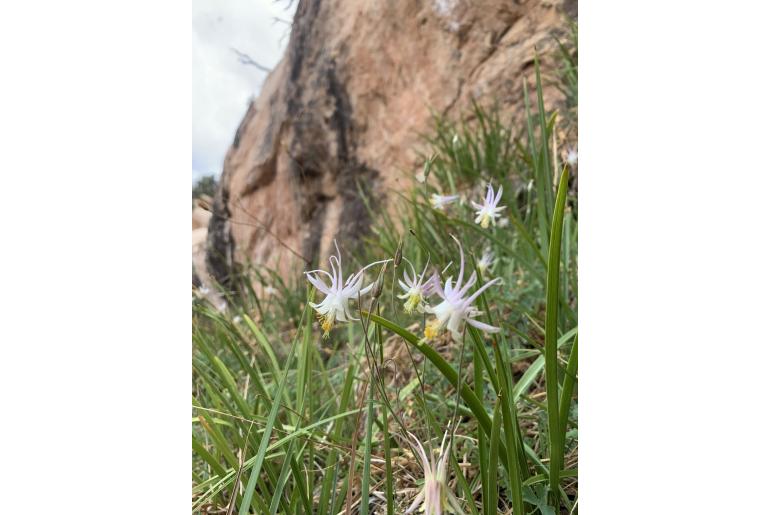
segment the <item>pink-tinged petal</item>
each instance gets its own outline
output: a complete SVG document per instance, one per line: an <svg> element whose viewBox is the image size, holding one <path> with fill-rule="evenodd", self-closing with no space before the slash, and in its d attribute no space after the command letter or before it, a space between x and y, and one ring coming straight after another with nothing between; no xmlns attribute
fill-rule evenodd
<svg viewBox="0 0 770 515"><path fill-rule="evenodd" d="M329 287L324 284L320 279L315 276L308 274L307 279L313 286L324 294L327 295L331 294Z"/></svg>
<svg viewBox="0 0 770 515"><path fill-rule="evenodd" d="M445 481L447 477L447 467L448 457L451 455L449 447L448 449L442 451L442 455L441 453L438 465L437 476L443 478ZM442 445L443 448L443 442Z"/></svg>
<svg viewBox="0 0 770 515"><path fill-rule="evenodd" d="M333 286L334 282L334 277L330 273L320 269L316 269L318 270L313 270L305 272L305 274L315 274L320 273L325 275L329 278L332 283Z"/></svg>
<svg viewBox="0 0 770 515"><path fill-rule="evenodd" d="M500 328L492 326L471 318L468 318L467 321L469 324L485 332L490 333L496 333L500 331Z"/></svg>
<svg viewBox="0 0 770 515"><path fill-rule="evenodd" d="M428 508L425 515L442 515L440 484L436 483L432 483L430 488L426 488L426 504ZM429 510L431 510L429 514L427 512Z"/></svg>
<svg viewBox="0 0 770 515"><path fill-rule="evenodd" d="M472 205L474 209L479 210L483 209L483 205L479 204L474 201L471 201L471 205Z"/></svg>
<svg viewBox="0 0 770 515"><path fill-rule="evenodd" d="M455 341L461 341L462 336L459 330L460 329L460 325L463 319L462 314L458 311L451 314L449 321L447 325L448 330L450 331Z"/></svg>
<svg viewBox="0 0 770 515"><path fill-rule="evenodd" d="M421 443L417 437L410 432L406 433L413 439L416 444L416 449L421 460L424 471L426 475L432 470L426 454L424 449Z"/></svg>
<svg viewBox="0 0 770 515"><path fill-rule="evenodd" d="M367 286L363 288L362 288L357 292L362 296L366 294L370 292L373 287L375 283L374 281Z"/></svg>
<svg viewBox="0 0 770 515"><path fill-rule="evenodd" d="M460 252L460 258L461 260L460 267L458 275L457 284L461 284L462 281L464 276L464 253L461 245L459 241L456 237L452 236L459 248Z"/></svg>
<svg viewBox="0 0 770 515"><path fill-rule="evenodd" d="M477 275L475 271L471 274L471 275L467 283L459 290L458 295L461 296L465 295L465 294L471 286L475 283L477 279Z"/></svg>
<svg viewBox="0 0 770 515"><path fill-rule="evenodd" d="M409 286L399 279L397 281L400 287L401 288L406 291L407 291L411 288Z"/></svg>
<svg viewBox="0 0 770 515"><path fill-rule="evenodd" d="M414 282L414 280L416 280L417 275L414 267L410 260L408 258L404 257L404 259L408 264L411 269L412 273L412 277L411 281ZM404 271L404 277L407 282L410 282L410 279L408 278L406 268Z"/></svg>
<svg viewBox="0 0 770 515"><path fill-rule="evenodd" d="M501 278L496 278L491 280L474 292L466 301L469 304L475 300L480 294L488 288L493 285L502 284L503 282Z"/></svg>
<svg viewBox="0 0 770 515"><path fill-rule="evenodd" d="M338 290L342 289L342 271L340 262L336 256L331 256L329 259L330 265L332 269L332 274L334 277L334 283L332 287L333 288ZM335 268L335 261L338 264Z"/></svg>
<svg viewBox="0 0 770 515"><path fill-rule="evenodd" d="M501 185L494 200L494 204L496 205L500 200L503 192L503 188L502 185Z"/></svg>
<svg viewBox="0 0 770 515"><path fill-rule="evenodd" d="M428 267L429 263L430 260L428 259L422 272L419 277L418 282L418 283L422 283L424 277Z"/></svg>
<svg viewBox="0 0 770 515"><path fill-rule="evenodd" d="M336 238L333 241L335 247L337 252L337 257L338 263L340 266L340 273L341 271L341 255L340 250L337 243Z"/></svg>
<svg viewBox="0 0 770 515"><path fill-rule="evenodd" d="M358 321L359 319L352 314L348 305L346 304L344 307L344 311L347 319L353 321Z"/></svg>
<svg viewBox="0 0 770 515"><path fill-rule="evenodd" d="M439 466L441 465L442 459L444 456L444 445L445 445L448 434L448 428L443 435L439 451Z"/></svg>
<svg viewBox="0 0 770 515"><path fill-rule="evenodd" d="M351 298L356 296L360 289L363 282L363 277L358 275L354 282L347 281L344 287L341 291L340 295L347 298Z"/></svg>
<svg viewBox="0 0 770 515"><path fill-rule="evenodd" d="M427 297L431 296L437 292L441 290L441 285L437 274L434 273L425 283L422 287L422 291L423 295Z"/></svg>
<svg viewBox="0 0 770 515"><path fill-rule="evenodd" d="M452 296L453 291L452 286L452 279L451 277L447 279L447 280L443 290L443 294L438 294L445 300L446 300L451 296Z"/></svg>

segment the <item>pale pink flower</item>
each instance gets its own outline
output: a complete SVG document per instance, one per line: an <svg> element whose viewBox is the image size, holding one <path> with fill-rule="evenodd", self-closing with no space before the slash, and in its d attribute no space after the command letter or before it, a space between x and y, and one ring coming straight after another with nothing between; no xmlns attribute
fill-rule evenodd
<svg viewBox="0 0 770 515"><path fill-rule="evenodd" d="M329 261L332 272L330 273L323 270L316 270L305 272L308 281L317 289L326 296L320 303L309 303L317 312L324 333L324 337L328 337L330 331L336 321L345 322L358 319L351 314L349 307L349 301L354 300L370 291L374 285L374 282L363 288L363 273L366 269L389 260L377 261L366 266L357 273L350 275L343 285L342 278L342 269L340 252L335 239L334 243L338 254L330 256ZM317 274L326 275L331 282L327 285Z"/></svg>
<svg viewBox="0 0 770 515"><path fill-rule="evenodd" d="M399 285L405 293L397 296L400 299L406 299L404 306L404 311L408 314L412 314L416 308L420 313L424 312L425 297L429 296L433 290L433 286L431 279L425 280L424 279L428 264L426 263L425 267L418 278L415 268L409 260L405 258L411 270L412 274L410 278L405 268L403 275L404 280L398 280Z"/></svg>
<svg viewBox="0 0 770 515"><path fill-rule="evenodd" d="M491 272L495 265L496 260L494 255L490 249L486 249L483 253L482 258L478 261L477 265L480 272L483 277L487 272Z"/></svg>
<svg viewBox="0 0 770 515"><path fill-rule="evenodd" d="M462 247L459 242L455 239L460 249L460 267L457 279L454 283L451 277L446 280L443 290L439 286L435 293L443 300L438 305L425 307L425 312L435 314L435 319L427 324L424 333L427 341L438 335L440 331L446 328L450 331L455 340L460 340L461 336L460 330L465 322L488 333L497 333L500 329L472 318L482 313L474 307L473 303L480 294L492 285L503 283L499 277L489 281L469 296L465 296L468 291L476 282L477 276L475 270L466 282L464 282L464 255Z"/></svg>
<svg viewBox="0 0 770 515"><path fill-rule="evenodd" d="M447 482L447 467L450 454L450 448L443 449L447 438L447 432L444 433L437 462L431 452L429 458L423 446L414 434L407 432L415 444L415 449L419 455L424 473L425 480L423 488L404 513L409 514L413 512L420 506L425 515L441 515L445 512L451 512L462 514L463 510L454 494L449 488Z"/></svg>
<svg viewBox="0 0 770 515"><path fill-rule="evenodd" d="M501 198L503 190L501 185L496 196L491 184L488 184L487 192L482 205L472 201L471 203L476 210L477 210L474 222L480 224L482 228L486 229L491 221L492 225L495 226L497 217L501 216L500 214L505 208L505 206L497 206Z"/></svg>
<svg viewBox="0 0 770 515"><path fill-rule="evenodd" d="M457 195L449 195L431 194L430 202L433 208L439 210L443 210L445 206L452 203L460 197Z"/></svg>

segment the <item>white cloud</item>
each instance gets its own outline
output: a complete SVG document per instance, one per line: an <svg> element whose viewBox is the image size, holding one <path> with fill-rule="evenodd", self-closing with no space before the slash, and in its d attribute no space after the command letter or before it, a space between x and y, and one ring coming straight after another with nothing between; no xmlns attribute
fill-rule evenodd
<svg viewBox="0 0 770 515"><path fill-rule="evenodd" d="M280 59L289 40L289 27L287 23L273 21L276 17L288 22L292 20L296 2L268 0L193 0L192 8L192 181L204 175L221 173L224 156L245 113L250 97L258 94L267 73L252 66L242 64L232 47L247 54L260 64L269 68L274 67Z"/></svg>

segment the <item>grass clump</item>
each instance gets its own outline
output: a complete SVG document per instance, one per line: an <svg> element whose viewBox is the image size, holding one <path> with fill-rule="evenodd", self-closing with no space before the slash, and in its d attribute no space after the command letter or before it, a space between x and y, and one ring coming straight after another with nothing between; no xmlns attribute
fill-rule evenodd
<svg viewBox="0 0 770 515"><path fill-rule="evenodd" d="M375 225L358 253L350 255L344 241L327 266L287 284L267 270L251 269L244 296L228 299L229 309L218 309L202 299L193 302L193 511L201 513L402 513L424 506L427 512L546 514L577 512L577 201L574 191L574 163L566 163L553 145L557 116L544 110L539 66L536 61L536 89L526 92L526 126L520 128L504 122L495 110L474 105L473 123L455 123L436 117L434 133L426 137L425 164L410 190L398 194L390 211L370 209ZM273 290L258 297L251 286L256 282Z"/></svg>

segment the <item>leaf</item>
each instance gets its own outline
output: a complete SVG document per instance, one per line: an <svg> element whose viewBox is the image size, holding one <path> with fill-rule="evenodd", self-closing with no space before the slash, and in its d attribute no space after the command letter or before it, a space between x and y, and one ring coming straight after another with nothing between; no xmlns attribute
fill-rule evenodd
<svg viewBox="0 0 770 515"><path fill-rule="evenodd" d="M559 506L558 497L559 475L563 461L563 447L560 440L562 436L559 407L558 362L557 342L558 338L559 279L560 273L561 242L563 218L566 201L568 174L568 168L564 167L560 181L552 224L548 260L546 300L545 347L545 363L550 463L549 461L550 486L555 506L558 510Z"/></svg>

